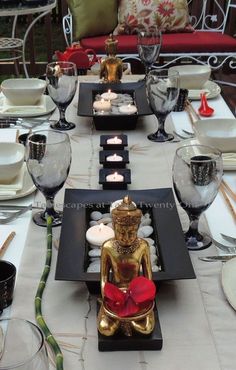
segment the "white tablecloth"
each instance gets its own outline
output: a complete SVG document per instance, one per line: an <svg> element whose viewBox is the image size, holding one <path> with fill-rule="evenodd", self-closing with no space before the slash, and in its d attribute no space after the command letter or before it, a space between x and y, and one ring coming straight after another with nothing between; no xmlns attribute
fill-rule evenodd
<svg viewBox="0 0 236 370"><path fill-rule="evenodd" d="M88 370L110 368L114 370L126 369L135 370L219 370L234 370L236 362L236 319L235 312L226 301L221 286L221 262L208 263L197 260L199 255L216 254L216 248L212 245L209 249L199 252L190 252L197 278L193 280L172 281L162 283L157 295L159 315L163 338L163 349L159 351L107 352L98 352L97 345L96 312L96 297L89 295L84 283L56 281L54 279L57 250L53 249L52 269L43 300L43 312L48 325L58 341L64 354L66 370L84 369ZM156 120L152 115L139 120L136 130L127 132L128 137L132 183L129 189L142 189L168 187L172 186L171 171L173 158L176 147L183 143L171 143L157 144L147 140L147 134L156 130ZM91 118L79 118L76 114L77 97L67 110L67 116L76 124L76 128L69 132L71 139L73 158L70 173L65 187L74 188L99 189L98 179L99 167L98 154L101 149L99 143L102 132L94 130ZM44 264L46 249L46 230L37 226L31 221L19 270L11 315L34 320L34 296ZM60 228L54 228L53 233L55 247L59 238ZM181 222L186 226L188 221L184 211L180 210ZM56 199L59 206L63 201L63 191L60 191ZM202 216L200 226L206 230L207 224ZM35 202L43 200L42 195L38 193ZM218 98L219 108L224 105L223 99ZM179 113L173 113L172 120L176 118ZM171 118L167 126L171 127Z"/></svg>

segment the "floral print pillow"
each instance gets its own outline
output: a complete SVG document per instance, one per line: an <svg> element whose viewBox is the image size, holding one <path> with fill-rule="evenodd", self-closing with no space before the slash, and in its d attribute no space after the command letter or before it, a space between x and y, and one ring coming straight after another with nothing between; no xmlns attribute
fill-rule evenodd
<svg viewBox="0 0 236 370"><path fill-rule="evenodd" d="M189 23L189 17L187 0L119 0L118 19L118 25L113 34L130 34L137 33L137 29L150 29L158 27L163 32L192 32L193 30Z"/></svg>

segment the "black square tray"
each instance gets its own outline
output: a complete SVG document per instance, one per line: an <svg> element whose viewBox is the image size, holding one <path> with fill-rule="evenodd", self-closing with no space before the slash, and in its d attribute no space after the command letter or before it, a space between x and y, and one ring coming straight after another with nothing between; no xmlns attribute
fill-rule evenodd
<svg viewBox="0 0 236 370"><path fill-rule="evenodd" d="M146 93L145 81L139 81L141 82L121 83L81 83L80 86L79 92L78 113L77 111L78 116L84 116L93 117L94 122L96 130L132 130L136 128L136 123L139 116L148 115L153 114L148 104ZM129 93L134 97L134 102L137 108L137 113L132 115L125 115L121 114L117 115L111 114L104 115L100 115L94 114L93 109L93 102L95 93L100 93L107 92L110 88L112 92L121 93Z"/></svg>
<svg viewBox="0 0 236 370"><path fill-rule="evenodd" d="M154 238L158 245L162 268L162 271L153 273L153 279L155 283L159 281L181 279L190 279L195 278L195 274L185 242L171 187L161 189L137 190L94 190L66 189L65 196L62 226L55 278L59 280L78 281L82 281L86 282L88 288L91 293L100 293L100 273L87 273L88 260L87 256L88 250L88 245L85 238L85 234L88 227L88 211L103 209L107 209L112 202L123 197L128 194L136 204L142 207L151 207L154 231Z"/></svg>

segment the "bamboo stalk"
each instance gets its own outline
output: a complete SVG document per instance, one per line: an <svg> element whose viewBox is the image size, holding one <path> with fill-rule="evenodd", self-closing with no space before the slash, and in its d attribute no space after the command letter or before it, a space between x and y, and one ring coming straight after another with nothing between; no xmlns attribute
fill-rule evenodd
<svg viewBox="0 0 236 370"><path fill-rule="evenodd" d="M236 212L227 195L224 189L223 185L221 185L220 188L220 190L228 207L233 217L234 221L236 221Z"/></svg>
<svg viewBox="0 0 236 370"><path fill-rule="evenodd" d="M46 340L50 347L55 357L56 363L56 370L63 370L63 355L59 346L57 342L50 331L44 319L42 312L42 297L50 271L51 266L52 252L52 217L47 215L47 251L45 264L44 268L38 287L35 298L35 312L36 320L39 326L42 330L45 336Z"/></svg>
<svg viewBox="0 0 236 370"><path fill-rule="evenodd" d="M236 201L236 194L225 181L225 180L222 179L222 184L224 187L226 189L233 200Z"/></svg>
<svg viewBox="0 0 236 370"><path fill-rule="evenodd" d="M0 249L0 257L2 257L4 253L5 253L7 249L14 237L15 237L16 233L14 231L10 233L2 245Z"/></svg>

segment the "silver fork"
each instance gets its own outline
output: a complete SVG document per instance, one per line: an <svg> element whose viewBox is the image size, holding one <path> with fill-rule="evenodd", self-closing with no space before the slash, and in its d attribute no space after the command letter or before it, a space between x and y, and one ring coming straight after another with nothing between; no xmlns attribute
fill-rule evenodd
<svg viewBox="0 0 236 370"><path fill-rule="evenodd" d="M183 140L188 139L192 138L189 136L184 136L180 134L175 131L172 132L179 138Z"/></svg>
<svg viewBox="0 0 236 370"><path fill-rule="evenodd" d="M194 138L195 136L196 135L192 132L188 131L184 129L181 130L186 134L190 136L188 137L190 137Z"/></svg>
<svg viewBox="0 0 236 370"><path fill-rule="evenodd" d="M235 243L236 245L236 237L234 237L221 233L221 236L226 240L232 243Z"/></svg>

